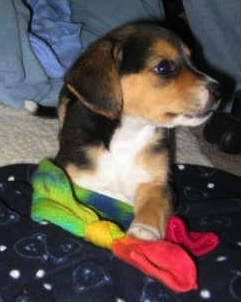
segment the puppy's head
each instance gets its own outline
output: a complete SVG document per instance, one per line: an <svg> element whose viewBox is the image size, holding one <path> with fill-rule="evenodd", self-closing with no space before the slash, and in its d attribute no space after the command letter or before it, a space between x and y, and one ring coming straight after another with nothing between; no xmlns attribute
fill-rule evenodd
<svg viewBox="0 0 241 302"><path fill-rule="evenodd" d="M71 92L92 111L112 119L119 118L121 114L134 117L159 126L172 127L179 125L196 126L207 120L217 106L220 95L218 83L206 75L200 72L192 65L188 48L174 35L168 31L157 26L148 24L134 24L121 27L111 32L90 46L70 70L66 77L66 85Z"/></svg>

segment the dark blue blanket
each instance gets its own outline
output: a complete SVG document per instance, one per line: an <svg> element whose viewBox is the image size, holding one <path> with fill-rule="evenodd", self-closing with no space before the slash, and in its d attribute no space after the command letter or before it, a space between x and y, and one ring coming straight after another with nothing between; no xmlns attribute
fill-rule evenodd
<svg viewBox="0 0 241 302"><path fill-rule="evenodd" d="M38 224L30 220L31 196L32 192L31 177L36 168L36 165L14 165L1 168L0 173L0 302L7 302L54 302L80 301L85 302L114 302L119 298L127 302L194 302L203 301L218 302L241 301L241 178L210 168L186 165L175 166L172 176L179 199L178 213L184 218L191 229L202 231L214 231L220 236L221 242L218 248L206 255L197 259L199 289L185 294L176 294L168 289L164 285L117 259L108 251L97 247L78 238L51 224Z"/></svg>

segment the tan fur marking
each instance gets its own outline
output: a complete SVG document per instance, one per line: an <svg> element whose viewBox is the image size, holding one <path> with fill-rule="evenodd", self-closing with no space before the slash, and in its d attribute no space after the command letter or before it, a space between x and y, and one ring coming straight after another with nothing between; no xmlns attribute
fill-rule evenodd
<svg viewBox="0 0 241 302"><path fill-rule="evenodd" d="M97 147L92 147L87 149L86 152L87 150L87 157L90 159L92 163L95 163L97 159L98 158L105 152L106 152L105 148L102 146L95 146ZM92 171L96 170L95 169L94 165L92 168Z"/></svg>
<svg viewBox="0 0 241 302"><path fill-rule="evenodd" d="M167 187L169 163L168 152L164 149L162 153L158 152L154 152L154 148L157 143L157 139L160 138L161 133L159 131L151 142L145 148L141 150L136 159L136 164L141 166L148 171L151 176L152 181L147 183L141 183L137 189L135 199L135 218L129 229L129 234L144 240L155 240L165 236L166 222L172 212L172 202L167 191Z"/></svg>
<svg viewBox="0 0 241 302"><path fill-rule="evenodd" d="M161 153L159 152L154 153L153 149L154 147L157 143L155 139L153 139L153 141L140 151L136 158L136 164L139 165L148 171L148 172L151 176L152 180L157 184L164 185L165 187L167 180L168 176L169 162L168 151L166 150Z"/></svg>
<svg viewBox="0 0 241 302"><path fill-rule="evenodd" d="M66 169L67 173L71 179L71 180L75 182L76 180L81 178L83 177L90 176L90 177L96 174L97 173L97 169L96 162L97 160L101 155L104 151L104 148L100 146L96 147L86 148L86 155L88 159L89 159L91 163L89 167L87 168L80 168L73 164L68 164L65 169Z"/></svg>
<svg viewBox="0 0 241 302"><path fill-rule="evenodd" d="M68 104L70 100L65 96L64 95L61 99L61 100L58 107L58 116L59 120L60 128L62 128L64 123L65 117L66 116L67 104Z"/></svg>
<svg viewBox="0 0 241 302"><path fill-rule="evenodd" d="M160 60L161 59L166 59L175 60L178 58L179 54L177 50L169 43L163 39L158 39L154 44L152 48L153 56L153 58L158 59L159 62Z"/></svg>
<svg viewBox="0 0 241 302"><path fill-rule="evenodd" d="M196 76L184 69L177 78L169 83L164 83L155 75L149 71L145 71L140 74L134 74L126 76L121 79L122 84L124 103L123 109L125 114L132 116L140 117L152 123L163 124L170 122L172 118L168 113L177 114L190 114L200 106L199 102L195 103L195 94L194 96L195 88L199 86L199 81Z"/></svg>
<svg viewBox="0 0 241 302"><path fill-rule="evenodd" d="M68 164L65 168L66 171L68 175L71 180L71 181L75 182L75 178L76 180L81 174L85 175L86 171L85 170L81 171L76 165L72 164Z"/></svg>
<svg viewBox="0 0 241 302"><path fill-rule="evenodd" d="M164 237L165 235L166 224L168 219L172 213L172 204L167 195L166 188L156 184L157 183L145 183L147 184L142 184L138 187L136 195L135 214L135 218L132 225L139 224L144 226L148 226L156 230L160 233L161 237ZM138 234L136 234L138 238Z"/></svg>

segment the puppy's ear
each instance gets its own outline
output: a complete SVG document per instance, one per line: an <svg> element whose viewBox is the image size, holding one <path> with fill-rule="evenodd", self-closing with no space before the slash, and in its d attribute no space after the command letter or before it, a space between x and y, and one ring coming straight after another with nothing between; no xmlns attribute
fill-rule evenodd
<svg viewBox="0 0 241 302"><path fill-rule="evenodd" d="M69 90L92 111L112 119L118 118L122 109L122 94L118 69L118 63L120 55L120 44L107 40L101 40L92 45L80 58L74 65L67 74L66 79L66 83Z"/></svg>

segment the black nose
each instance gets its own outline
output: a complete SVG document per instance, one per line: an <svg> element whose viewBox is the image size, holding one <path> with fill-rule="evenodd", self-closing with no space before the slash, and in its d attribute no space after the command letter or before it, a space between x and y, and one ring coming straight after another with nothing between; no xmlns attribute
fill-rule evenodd
<svg viewBox="0 0 241 302"><path fill-rule="evenodd" d="M222 95L221 88L220 84L218 82L214 81L208 83L207 88L213 97L214 100L216 101L220 100Z"/></svg>

